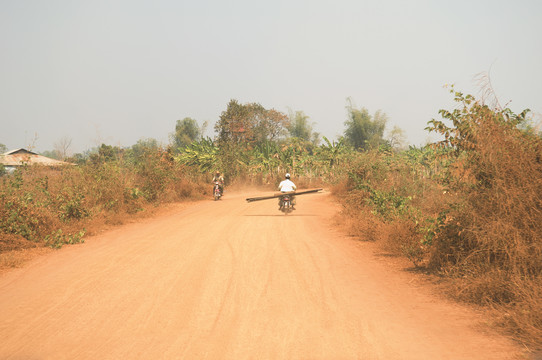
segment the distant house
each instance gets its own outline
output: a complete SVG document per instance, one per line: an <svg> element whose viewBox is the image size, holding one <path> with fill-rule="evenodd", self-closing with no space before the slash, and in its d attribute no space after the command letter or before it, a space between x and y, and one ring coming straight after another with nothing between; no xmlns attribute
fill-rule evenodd
<svg viewBox="0 0 542 360"><path fill-rule="evenodd" d="M16 169L21 166L28 165L40 165L54 167L70 165L74 165L73 164L49 158L21 148L7 152L1 155L0 156L0 163L4 166L8 173L12 172Z"/></svg>

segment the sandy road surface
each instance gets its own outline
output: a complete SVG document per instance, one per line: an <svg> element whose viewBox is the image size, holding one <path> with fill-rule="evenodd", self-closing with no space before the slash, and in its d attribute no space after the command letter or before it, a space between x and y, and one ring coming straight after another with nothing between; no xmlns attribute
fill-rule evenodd
<svg viewBox="0 0 542 360"><path fill-rule="evenodd" d="M14 270L0 277L0 359L508 359L515 358L516 350L510 342L493 334L484 334L476 330L479 316L460 307L438 300L406 281L408 275L389 270L358 243L341 235L327 221L335 210L328 194L318 194L299 197L298 211L285 217L278 212L274 200L245 204L246 194L227 194L221 202L205 201L186 207L180 206L164 215L121 227L90 239L85 245L68 247L38 259L22 269Z"/></svg>

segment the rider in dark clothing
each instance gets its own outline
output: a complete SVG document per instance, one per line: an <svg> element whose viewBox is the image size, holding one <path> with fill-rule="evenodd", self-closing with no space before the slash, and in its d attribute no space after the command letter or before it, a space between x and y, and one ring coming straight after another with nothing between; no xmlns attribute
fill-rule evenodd
<svg viewBox="0 0 542 360"><path fill-rule="evenodd" d="M213 184L216 182L218 182L220 191L223 196L224 192L224 178L220 173L219 171L216 171L215 175L213 177L213 181L212 179Z"/></svg>

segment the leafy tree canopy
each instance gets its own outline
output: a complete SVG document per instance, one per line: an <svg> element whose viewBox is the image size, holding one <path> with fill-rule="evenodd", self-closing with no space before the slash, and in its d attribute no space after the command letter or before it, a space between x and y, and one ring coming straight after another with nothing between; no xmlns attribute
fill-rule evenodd
<svg viewBox="0 0 542 360"><path fill-rule="evenodd" d="M383 136L388 118L386 114L379 109L372 117L366 108L357 109L352 103L350 99L348 99L347 112L348 110L348 118L345 122L346 129L344 133L346 141L352 146L357 149L363 149L365 150L377 147L384 143Z"/></svg>
<svg viewBox="0 0 542 360"><path fill-rule="evenodd" d="M179 150L184 148L195 141L201 138L205 126L205 122L201 128L198 124L197 121L189 117L187 117L181 120L177 120L175 128L175 132L171 136L173 145L175 149Z"/></svg>
<svg viewBox="0 0 542 360"><path fill-rule="evenodd" d="M428 126L426 130L435 132L441 134L445 139L435 144L436 147L452 149L457 154L466 151L474 149L478 146L477 142L479 138L477 132L483 131L487 132L491 124L499 124L514 129L521 129L526 122L530 109L525 109L519 114L515 114L508 108L503 109L498 106L493 108L481 101L477 101L472 95L466 95L457 91L452 87L450 91L454 96L454 100L458 103L458 107L452 111L441 109L439 113L445 121L434 119L428 122ZM522 129L527 134L532 134L533 132L527 128Z"/></svg>
<svg viewBox="0 0 542 360"><path fill-rule="evenodd" d="M215 130L218 134L218 141L222 144L226 143L247 144L251 145L264 143L266 141L271 141L276 140L285 133L288 122L288 117L283 113L273 109L268 110L258 103L239 104L237 100L232 99L228 104L227 109L223 111L218 122L215 125Z"/></svg>
<svg viewBox="0 0 542 360"><path fill-rule="evenodd" d="M98 147L96 152L90 155L89 159L91 163L96 164L115 161L119 160L124 152L124 150L117 146L106 145L102 143L100 147Z"/></svg>
<svg viewBox="0 0 542 360"><path fill-rule="evenodd" d="M319 139L320 134L318 132L314 132L311 123L309 123L309 116L305 115L303 111L296 111L294 112L290 111L289 118L289 123L287 127L290 136L295 137L311 142L315 145L318 145L320 138Z"/></svg>
<svg viewBox="0 0 542 360"><path fill-rule="evenodd" d="M153 138L142 139L138 140L136 144L132 145L129 149L126 150L126 154L129 159L136 162L148 153L155 152L160 146L157 140Z"/></svg>

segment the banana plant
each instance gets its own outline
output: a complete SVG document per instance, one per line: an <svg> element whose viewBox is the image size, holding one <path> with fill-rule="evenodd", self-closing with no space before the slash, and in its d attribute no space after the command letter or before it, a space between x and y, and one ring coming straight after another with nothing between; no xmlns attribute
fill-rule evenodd
<svg viewBox="0 0 542 360"><path fill-rule="evenodd" d="M200 172L208 172L213 170L217 162L218 148L210 138L202 138L200 141L196 141L182 149L179 155L175 159L180 163L190 166L194 166L198 168Z"/></svg>
<svg viewBox="0 0 542 360"><path fill-rule="evenodd" d="M344 137L340 137L338 141L331 142L327 137L323 136L325 143L319 147L317 153L319 158L324 161L332 168L337 165L339 165L341 155L347 152L347 147L345 144Z"/></svg>

